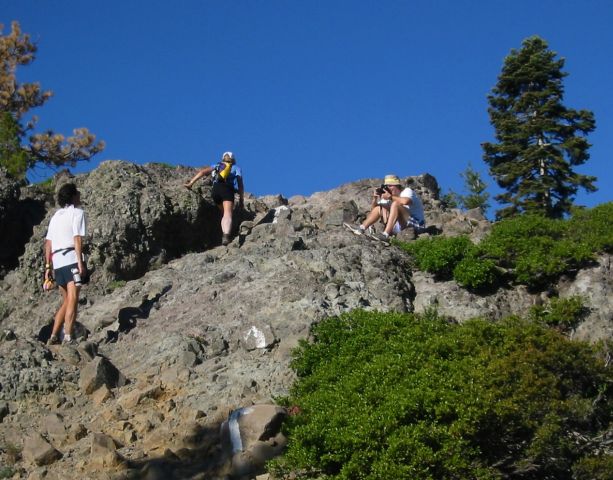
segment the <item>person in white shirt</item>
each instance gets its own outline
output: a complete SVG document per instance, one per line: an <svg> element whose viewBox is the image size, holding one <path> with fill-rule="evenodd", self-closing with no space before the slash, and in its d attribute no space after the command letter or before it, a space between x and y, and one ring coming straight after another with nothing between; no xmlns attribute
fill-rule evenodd
<svg viewBox="0 0 613 480"><path fill-rule="evenodd" d="M422 202L417 194L409 186L403 189L399 178L395 175L387 175L384 180L383 185L374 191L371 206L371 210L362 224L358 225L345 224L354 234L361 235L367 233L372 238L383 241L389 241L390 237L397 234L406 228L411 227L418 233L425 230L425 220ZM372 233L369 227L380 220L385 223L385 230L380 233Z"/></svg>
<svg viewBox="0 0 613 480"><path fill-rule="evenodd" d="M87 274L82 252L83 246L83 239L86 234L86 218L84 212L80 207L80 193L74 183L68 183L61 187L57 196L57 202L60 208L53 216L50 222L45 241L45 282L51 278L53 269L53 276L62 296L62 303L55 315L52 333L47 344L59 344L59 332L64 326L64 342L68 344L75 344L76 342L72 335L73 326L77 316L78 299L81 286L81 280Z"/></svg>

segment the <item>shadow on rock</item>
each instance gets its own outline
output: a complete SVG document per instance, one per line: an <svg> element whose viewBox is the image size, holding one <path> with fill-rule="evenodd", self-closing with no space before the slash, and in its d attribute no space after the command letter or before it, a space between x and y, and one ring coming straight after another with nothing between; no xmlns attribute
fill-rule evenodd
<svg viewBox="0 0 613 480"><path fill-rule="evenodd" d="M203 426L198 426L188 433L182 442L185 446L174 451L166 449L160 457L143 460L127 461L128 470L119 478L123 480L134 479L153 479L176 480L191 478L197 475L203 478L209 478L228 475L231 468L230 459L221 446L220 424L214 424Z"/></svg>
<svg viewBox="0 0 613 480"><path fill-rule="evenodd" d="M105 343L113 343L117 341L120 333L126 334L127 333L137 326L138 320L144 320L148 318L151 311L164 294L165 295L171 288L170 286L166 286L162 291L151 298L147 298L137 307L125 307L119 310L117 318L118 327L117 330L108 330Z"/></svg>
<svg viewBox="0 0 613 480"><path fill-rule="evenodd" d="M84 340L88 338L91 332L81 323L75 320L73 327L73 335L75 339ZM45 344L49 339L51 335L53 327L53 319L49 323L41 328L37 336L37 340Z"/></svg>

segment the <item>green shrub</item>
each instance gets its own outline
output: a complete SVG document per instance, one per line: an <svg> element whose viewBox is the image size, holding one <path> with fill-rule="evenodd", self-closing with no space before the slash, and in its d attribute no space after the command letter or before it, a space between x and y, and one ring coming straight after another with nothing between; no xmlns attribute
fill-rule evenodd
<svg viewBox="0 0 613 480"><path fill-rule="evenodd" d="M535 237L527 239L523 242L523 249L511 265L516 282L532 288L542 287L553 282L563 273L575 271L593 259L593 255L586 244L575 243L567 239L557 240L545 237Z"/></svg>
<svg viewBox="0 0 613 480"><path fill-rule="evenodd" d="M578 296L571 297L562 299L558 298L553 298L548 304L535 306L530 309L529 316L533 321L541 322L549 326L554 327L566 332L576 328L587 313L587 309L584 307L582 298Z"/></svg>
<svg viewBox="0 0 613 480"><path fill-rule="evenodd" d="M568 222L568 235L571 240L586 244L593 252L613 252L613 202L609 202L597 206L591 209L583 209L573 211L573 215Z"/></svg>
<svg viewBox="0 0 613 480"><path fill-rule="evenodd" d="M517 260L535 250L542 251L545 245L539 243L543 239L553 243L563 239L566 232L566 226L564 221L551 219L535 215L523 215L505 220L494 224L490 233L480 244L481 250L491 258L496 260L499 265L506 268L513 268Z"/></svg>
<svg viewBox="0 0 613 480"><path fill-rule="evenodd" d="M13 477L15 473L15 472L14 468L7 466L0 466L0 479L8 479Z"/></svg>
<svg viewBox="0 0 613 480"><path fill-rule="evenodd" d="M573 468L573 480L611 480L613 469L613 455L602 455L580 459Z"/></svg>
<svg viewBox="0 0 613 480"><path fill-rule="evenodd" d="M500 270L507 270L505 277L512 282L525 285L533 289L541 289L554 282L563 274L573 272L593 262L598 252L613 252L613 201L590 209L576 209L569 220L552 219L537 215L524 215L507 219L494 224L490 233L479 245L473 245L467 236L453 237L440 237L421 239L411 243L394 242L414 257L417 268L446 280L452 277L462 286L475 290L494 288L501 281Z"/></svg>
<svg viewBox="0 0 613 480"><path fill-rule="evenodd" d="M471 290L478 291L490 290L498 285L500 275L498 269L493 261L488 259L484 259L474 256L467 256L457 264L453 271L453 277L456 282L463 287Z"/></svg>
<svg viewBox="0 0 613 480"><path fill-rule="evenodd" d="M423 316L354 312L340 317L324 320L313 331L313 343L301 342L291 363L299 377L284 404L298 407L286 425L289 443L286 453L270 465L270 470L278 477L292 472L300 478L355 479L499 479L523 471L532 479L548 478L569 479L572 466L583 458L593 454L588 447L589 440L610 426L612 407L611 374L597 358L589 345L570 341L555 331L515 318L495 324L477 320L461 325L447 323L432 313Z"/></svg>
<svg viewBox="0 0 613 480"><path fill-rule="evenodd" d="M107 284L106 289L105 288L106 293L110 293L119 288L123 288L126 284L127 282L124 280L112 280Z"/></svg>
<svg viewBox="0 0 613 480"><path fill-rule="evenodd" d="M470 252L475 248L469 238L465 236L459 236L457 237L438 237L421 239L411 243L401 243L400 246L414 256L419 269L433 274L441 279L450 279L453 271L457 264Z"/></svg>

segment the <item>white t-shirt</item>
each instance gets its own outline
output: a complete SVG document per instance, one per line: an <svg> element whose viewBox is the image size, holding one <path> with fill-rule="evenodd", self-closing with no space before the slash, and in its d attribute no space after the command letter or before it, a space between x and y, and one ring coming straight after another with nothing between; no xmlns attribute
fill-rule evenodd
<svg viewBox="0 0 613 480"><path fill-rule="evenodd" d="M400 193L400 197L408 198L412 199L409 205L403 206L409 211L410 215L416 219L420 222L425 222L425 220L422 202L417 194L415 194L411 188L407 187Z"/></svg>
<svg viewBox="0 0 613 480"><path fill-rule="evenodd" d="M60 209L54 214L50 222L46 237L51 243L52 252L57 252L52 255L53 268L58 269L65 266L77 263L77 256L75 250L67 251L69 252L59 251L68 248L74 248L74 237L79 236L84 237L86 234L86 218L83 210L71 205Z"/></svg>

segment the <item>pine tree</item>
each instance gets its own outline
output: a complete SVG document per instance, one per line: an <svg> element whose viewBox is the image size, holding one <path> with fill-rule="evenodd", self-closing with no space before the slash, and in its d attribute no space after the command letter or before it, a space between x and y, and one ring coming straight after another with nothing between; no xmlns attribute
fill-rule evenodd
<svg viewBox="0 0 613 480"><path fill-rule="evenodd" d="M590 192L595 191L595 177L580 174L574 171L573 167L584 164L589 158L588 150L590 145L584 137L596 127L592 111L569 109L562 104L564 92L563 79L568 74L562 71L564 59L556 59L557 53L549 50L546 42L537 35L524 40L520 51L513 49L505 61L497 83L488 97L490 120L495 129L496 143L483 143L484 159L489 166L491 175L505 192L495 197L500 203L509 205L495 213L499 219L526 212L543 214L548 217L559 218L569 212L578 189L582 188Z"/></svg>
<svg viewBox="0 0 613 480"><path fill-rule="evenodd" d="M14 119L12 114L8 112L0 112L0 166L4 167L13 178L24 181L29 162L27 154L20 145L20 138L21 136L18 122Z"/></svg>
<svg viewBox="0 0 613 480"><path fill-rule="evenodd" d="M465 187L469 194L460 196L461 202L464 208L468 210L478 208L485 214L490 205L488 204L489 195L486 191L487 185L481 178L479 172L475 171L470 164L469 164L466 170L460 174L465 182Z"/></svg>
<svg viewBox="0 0 613 480"><path fill-rule="evenodd" d="M52 95L52 91L43 91L38 83L18 83L16 72L18 67L28 65L34 60L37 49L27 34L22 33L18 22L13 22L9 34L2 35L3 25L0 23L0 114L0 165L6 168L12 175L24 180L26 171L38 164L52 166L75 165L77 161L87 160L97 153L104 149L104 142L95 140L95 136L84 128L75 129L72 136L67 138L50 130L43 133L33 133L37 118L28 114L32 109L44 105ZM30 131L33 134L26 138Z"/></svg>

